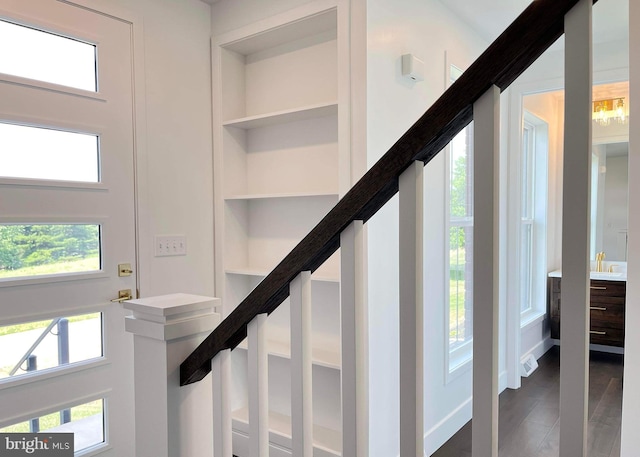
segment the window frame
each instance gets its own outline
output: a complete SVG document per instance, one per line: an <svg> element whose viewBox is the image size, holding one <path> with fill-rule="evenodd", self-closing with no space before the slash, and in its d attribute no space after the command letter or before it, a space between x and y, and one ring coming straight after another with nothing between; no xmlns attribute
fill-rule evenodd
<svg viewBox="0 0 640 457"><path fill-rule="evenodd" d="M530 132L528 144L530 148L528 156L531 173L530 180L527 184L532 192L529 202L529 214L523 215L524 198L523 193L523 184L519 186L518 192L519 200L517 232L515 236L518 241L517 260L517 303L520 313L520 327L523 328L537 321L546 314L547 241L548 181L548 167L550 143L549 126L547 122L523 108L523 116L518 164L519 177L523 174L524 136L525 128ZM530 269L528 275L530 289L528 293L529 305L523 309L523 237L524 227L530 227Z"/></svg>
<svg viewBox="0 0 640 457"><path fill-rule="evenodd" d="M20 286L26 286L61 282L76 281L81 281L89 279L106 278L110 277L107 271L108 266L105 266L105 258L103 254L101 260L101 268L98 270L85 272L63 273L47 275L17 277L0 279L0 288ZM79 218L67 216L46 217L38 216L13 217L5 216L0 216L0 224L94 224L99 226L100 234L100 243L99 248L101 253L104 253L104 241L107 236L110 236L111 228L109 219L105 217L87 217Z"/></svg>
<svg viewBox="0 0 640 457"><path fill-rule="evenodd" d="M89 46L93 47L93 56L94 88L90 89L42 79L34 78L17 74L0 72L1 79L9 81L14 80L26 82L30 86L46 88L53 88L65 93L72 93L93 98L99 98L100 87L99 80L99 45L98 40L86 33L79 34L72 30L62 28L56 25L32 19L24 19L14 14L3 14L3 10L0 8L0 21L11 25L54 36L58 38L65 39Z"/></svg>
<svg viewBox="0 0 640 457"><path fill-rule="evenodd" d="M466 165L467 173L467 214L463 216L451 216L451 175L452 145L447 146L445 152L445 213L444 268L445 273L444 277L445 333L445 371L447 380L470 369L473 353L473 335L472 318L469 322L471 331L471 337L452 343L450 336L450 294L451 274L450 251L450 234L451 228L458 227L469 229L473 229L473 121L458 134L467 136L467 147L466 151L467 161ZM465 291L473 287L473 280L472 256L468 263L465 255L465 283ZM470 313L473 317L473 297L466 293L464 305L465 314Z"/></svg>
<svg viewBox="0 0 640 457"><path fill-rule="evenodd" d="M96 158L95 162L96 170L96 180L65 179L60 177L38 177L3 175L0 169L0 185L4 184L37 185L48 187L62 187L86 189L107 189L103 182L102 175L102 155L101 148L102 132L92 132L88 126L68 125L59 125L53 126L51 122L46 122L35 118L27 119L0 115L0 126L10 126L29 129L38 129L75 135L82 135L96 139ZM57 160L68 160L68 157L62 157Z"/></svg>
<svg viewBox="0 0 640 457"><path fill-rule="evenodd" d="M96 58L95 56L97 85L96 91L91 91L49 82L4 73L0 73L0 81L31 88L42 89L49 92L75 96L81 98L94 100L102 102L107 102L107 98L103 92L100 82L100 76L101 68L100 63L101 53L99 36L87 31L80 31L74 27L67 27L60 24L52 22L41 17L36 18L31 16L27 17L17 13L0 7L0 19L14 24L31 28L77 41L96 46Z"/></svg>

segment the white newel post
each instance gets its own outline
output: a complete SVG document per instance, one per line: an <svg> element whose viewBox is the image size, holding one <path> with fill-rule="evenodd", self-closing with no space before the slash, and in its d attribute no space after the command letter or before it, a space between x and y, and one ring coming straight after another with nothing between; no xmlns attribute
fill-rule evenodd
<svg viewBox="0 0 640 457"><path fill-rule="evenodd" d="M169 295L126 301L123 307L133 311L133 315L126 318L126 330L134 335L134 355L136 450L136 457L210 457L213 453L212 429L213 425L211 376L205 377L202 381L183 387L179 387L179 368L181 363L220 322L220 315L214 312L214 308L220 305L220 299L188 294L173 294Z"/></svg>
<svg viewBox="0 0 640 457"><path fill-rule="evenodd" d="M587 453L589 379L590 277L590 200L592 137L591 133L592 85L592 1L581 0L565 15L565 103L562 208L562 269L561 302L562 306L560 360L560 426L559 457L585 457Z"/></svg>

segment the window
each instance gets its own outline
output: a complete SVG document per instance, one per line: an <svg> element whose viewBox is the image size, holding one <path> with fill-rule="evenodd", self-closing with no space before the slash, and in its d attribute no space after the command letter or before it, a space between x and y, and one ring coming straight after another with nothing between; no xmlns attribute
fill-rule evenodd
<svg viewBox="0 0 640 457"><path fill-rule="evenodd" d="M46 438L46 432L53 433L73 433L75 453L97 445L104 442L104 400L101 399L38 417L0 429L0 433L43 433ZM58 453L52 451L52 455Z"/></svg>
<svg viewBox="0 0 640 457"><path fill-rule="evenodd" d="M100 245L100 225L89 224L0 224L0 280L13 278L97 271L101 269Z"/></svg>
<svg viewBox="0 0 640 457"><path fill-rule="evenodd" d="M99 182L99 137L95 135L72 132L48 128L43 128L0 122L0 177L73 181L82 182Z"/></svg>
<svg viewBox="0 0 640 457"><path fill-rule="evenodd" d="M0 327L0 381L11 379L26 374L102 357L103 353L102 334L102 313L94 313L15 324Z"/></svg>
<svg viewBox="0 0 640 457"><path fill-rule="evenodd" d="M547 198L547 175L549 140L548 135L548 124L543 120L525 111L521 145L520 164L519 257L518 263L519 273L519 304L522 315L520 324L525 325L546 312L546 242Z"/></svg>
<svg viewBox="0 0 640 457"><path fill-rule="evenodd" d="M445 262L445 313L448 348L447 357L449 374L472 360L473 315L473 122L454 138L446 150L446 167L445 186L447 194L446 218L447 228ZM449 84L454 83L464 71L454 65L448 65L449 73Z"/></svg>
<svg viewBox="0 0 640 457"><path fill-rule="evenodd" d="M534 208L535 196L534 187L535 165L534 157L535 147L534 141L535 137L535 127L530 122L524 122L521 160L521 233L520 262L520 300L521 312L526 312L532 308L533 265L534 232L535 228L534 223Z"/></svg>
<svg viewBox="0 0 640 457"><path fill-rule="evenodd" d="M96 65L96 46L88 43L0 20L0 73L42 81L94 92L97 90Z"/></svg>
<svg viewBox="0 0 640 457"><path fill-rule="evenodd" d="M448 265L448 286L445 291L447 305L449 354L449 372L471 359L472 355L473 319L472 295L473 279L473 159L472 149L473 129L470 125L459 133L450 144L448 152L448 171L447 175L449 200L448 211L448 231L447 248L448 254L445 258Z"/></svg>

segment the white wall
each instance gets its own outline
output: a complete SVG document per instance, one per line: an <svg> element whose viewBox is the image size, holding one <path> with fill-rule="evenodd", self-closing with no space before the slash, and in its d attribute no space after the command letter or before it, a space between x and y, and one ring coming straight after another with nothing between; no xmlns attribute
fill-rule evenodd
<svg viewBox="0 0 640 457"><path fill-rule="evenodd" d="M483 40L473 33L439 2L434 0L368 0L367 103L367 159L370 167L438 97L445 88L445 50L457 66L464 67L472 62L484 48ZM399 447L398 415L398 207L397 196L368 223L370 351L370 456L385 457L397 455ZM446 345L444 309L444 157L441 153L425 169L425 201L428 217L425 223L425 379L425 416L426 450L429 455L470 418L471 372L467 371L449 382L445 382L445 357ZM401 78L400 56L411 52L426 63L425 82L414 83Z"/></svg>
<svg viewBox="0 0 640 457"><path fill-rule="evenodd" d="M198 0L110 0L111 3L130 11L141 20L143 27L144 54L139 57L144 66L145 78L143 84L145 104L146 124L136 126L136 135L144 135L146 146L138 151L138 160L140 228L140 283L142 296L148 296L179 292L213 295L213 197L212 174L210 54L210 6ZM187 255L176 257L154 257L154 236L159 235L179 235L187 236Z"/></svg>
<svg viewBox="0 0 640 457"><path fill-rule="evenodd" d="M626 319L626 328L632 328L635 323L640 322L640 134L640 130L637 126L640 118L640 104L632 103L630 106L629 159L629 222L628 269ZM627 331L625 337L625 361L622 424L621 457L635 457L640 447L640 436L637 432L637 425L640 421L640 391L637 387L640 383L640 331ZM640 28L630 26L630 100L640 100ZM629 1L629 24L637 24L640 19L640 2Z"/></svg>

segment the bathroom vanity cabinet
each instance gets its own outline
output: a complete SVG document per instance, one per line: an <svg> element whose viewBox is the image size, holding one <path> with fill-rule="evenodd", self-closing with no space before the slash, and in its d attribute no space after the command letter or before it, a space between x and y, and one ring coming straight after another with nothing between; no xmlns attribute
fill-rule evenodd
<svg viewBox="0 0 640 457"><path fill-rule="evenodd" d="M590 279L590 343L620 347L624 347L626 280L610 280ZM548 290L551 338L560 339L561 293L561 277L548 277Z"/></svg>

